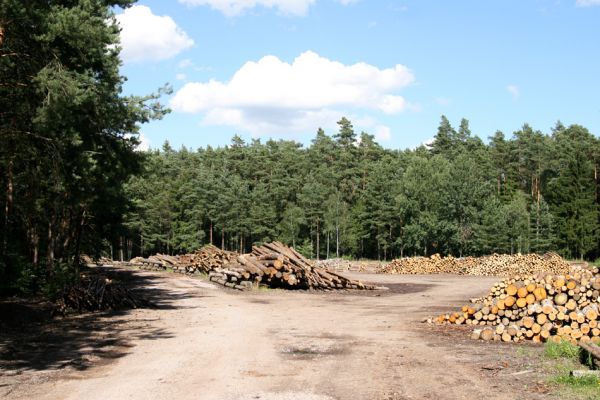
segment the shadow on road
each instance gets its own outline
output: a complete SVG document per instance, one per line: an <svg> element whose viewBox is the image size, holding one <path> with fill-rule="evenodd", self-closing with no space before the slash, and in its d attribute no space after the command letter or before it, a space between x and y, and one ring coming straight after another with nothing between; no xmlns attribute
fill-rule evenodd
<svg viewBox="0 0 600 400"><path fill-rule="evenodd" d="M100 365L125 356L135 339L155 340L173 337L173 332L153 326L154 319L147 319L148 314L139 314L139 318L125 318L134 310L127 310L91 313L51 318L52 305L48 302L10 298L12 299L0 299L0 373L8 371L19 373L25 370L58 370L69 366L77 370L84 370L94 365ZM145 308L172 310L180 308L176 304L179 300L194 297L202 297L198 290L174 290L166 289L164 283L165 275L157 273L140 273L136 271L97 266L96 270L122 282L137 295L149 301Z"/></svg>

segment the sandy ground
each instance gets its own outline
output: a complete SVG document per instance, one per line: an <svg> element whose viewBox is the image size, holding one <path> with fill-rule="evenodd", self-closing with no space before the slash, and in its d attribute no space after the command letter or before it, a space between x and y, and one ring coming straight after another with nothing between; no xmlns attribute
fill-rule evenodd
<svg viewBox="0 0 600 400"><path fill-rule="evenodd" d="M315 293L260 290L244 293L219 288L200 279L165 273L135 271L127 273L143 281L144 288L155 296L158 309L140 309L118 314L71 317L40 325L35 332L24 331L22 339L0 332L0 397L15 399L263 399L327 400L332 399L543 399L554 398L541 381L541 373L524 354L539 355L541 348L531 345L511 345L470 341L466 329L436 327L421 323L424 318L445 310L452 310L470 298L484 294L496 278L444 276L385 276L352 273L352 277L388 286L390 290L365 293Z"/></svg>

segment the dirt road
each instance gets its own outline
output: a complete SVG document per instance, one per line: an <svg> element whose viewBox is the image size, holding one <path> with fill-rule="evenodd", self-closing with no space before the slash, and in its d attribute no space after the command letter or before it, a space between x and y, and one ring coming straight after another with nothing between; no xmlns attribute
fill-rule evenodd
<svg viewBox="0 0 600 400"><path fill-rule="evenodd" d="M135 271L133 276L144 279L145 290L152 290L161 301L158 309L135 310L115 316L89 316L65 320L54 330L44 331L37 346L29 352L18 352L19 343L3 343L0 371L0 396L17 399L251 399L296 399L300 400L357 399L549 399L537 382L536 373L518 353L524 347L470 341L465 330L433 327L420 323L423 318L444 310L451 310L469 298L483 294L496 279L492 278L444 276L390 276L351 274L356 278L388 286L391 290L366 293L306 293L271 290L242 293L217 288L202 280L170 274ZM526 344L528 351L540 352Z"/></svg>

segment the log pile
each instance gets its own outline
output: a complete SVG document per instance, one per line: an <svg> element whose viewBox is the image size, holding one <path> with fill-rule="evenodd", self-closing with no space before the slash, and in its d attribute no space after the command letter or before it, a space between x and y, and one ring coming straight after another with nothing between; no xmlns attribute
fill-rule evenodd
<svg viewBox="0 0 600 400"><path fill-rule="evenodd" d="M443 274L441 273L468 275L498 276L530 275L539 272L550 272L556 274L566 274L569 270L569 264L556 253L548 253L544 255L530 254L503 255L495 254L479 258L469 257L462 258L442 257L438 254L428 257L418 257L397 259L378 270L377 273L394 274Z"/></svg>
<svg viewBox="0 0 600 400"><path fill-rule="evenodd" d="M276 241L262 246L254 246L251 254L237 256L235 260L226 264L221 268L215 269L209 273L209 279L222 285L241 290L257 285L264 285L273 288L317 290L354 289L374 289L373 286L366 285L358 281L351 280L337 273L314 265L295 250Z"/></svg>
<svg viewBox="0 0 600 400"><path fill-rule="evenodd" d="M64 288L55 302L53 313L64 315L70 312L95 311L108 310L116 310L130 308L136 308L148 304L146 301L136 296L124 286L118 282L101 275L96 275L82 274L80 281L73 285Z"/></svg>
<svg viewBox="0 0 600 400"><path fill-rule="evenodd" d="M233 261L237 258L238 253L222 250L213 245L208 245L192 254L180 256L180 261L188 273L199 272L208 274L209 272L222 267L226 264Z"/></svg>
<svg viewBox="0 0 600 400"><path fill-rule="evenodd" d="M597 267L573 266L569 274L559 275L542 272L531 275L519 275L502 280L494 285L487 296L477 299L472 299L471 303L462 307L460 311L440 315L427 321L439 324L464 324L474 326L472 339L499 340L507 342L516 342L524 340L532 340L536 342L569 340L574 343L600 342L600 273Z"/></svg>
<svg viewBox="0 0 600 400"><path fill-rule="evenodd" d="M156 254L147 258L137 257L130 260L129 264L139 266L145 269L156 270L164 270L171 269L176 272L187 273L208 273L223 266L223 265L232 261L237 257L237 253L222 250L213 245L207 245L194 253L174 256L160 254Z"/></svg>
<svg viewBox="0 0 600 400"><path fill-rule="evenodd" d="M323 268L330 271L345 272L352 270L352 265L350 261L339 258L332 258L328 259L316 261L315 266Z"/></svg>

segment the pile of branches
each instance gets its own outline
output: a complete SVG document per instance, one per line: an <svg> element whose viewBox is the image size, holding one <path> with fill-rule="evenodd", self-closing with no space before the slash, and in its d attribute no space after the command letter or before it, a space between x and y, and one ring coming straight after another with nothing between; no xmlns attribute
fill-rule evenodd
<svg viewBox="0 0 600 400"><path fill-rule="evenodd" d="M292 248L286 246L278 242L274 242L259 246L254 246L251 254L237 256L235 260L226 264L221 268L215 269L209 273L210 280L225 286L241 290L249 288L255 285L264 285L273 288L316 290L355 289L372 290L373 286L363 284L362 282L349 279L335 272L316 266Z"/></svg>
<svg viewBox="0 0 600 400"><path fill-rule="evenodd" d="M600 342L600 274L597 267L573 266L569 274L559 275L548 273L539 273L532 275L513 276L495 284L487 296L473 300L458 311L431 318L428 322L442 324L464 324L474 326L472 339L497 340L508 342L516 342L524 340L532 340L536 342L569 340L574 343Z"/></svg>
<svg viewBox="0 0 600 400"><path fill-rule="evenodd" d="M98 274L82 274L80 280L75 284L65 287L61 292L55 302L54 314L58 314L65 315L70 312L116 310L134 308L148 305L148 302L133 293L121 283L108 278L106 276Z"/></svg>
<svg viewBox="0 0 600 400"><path fill-rule="evenodd" d="M444 273L466 275L495 276L508 276L533 274L539 272L548 272L556 274L566 274L569 270L569 264L556 253L548 253L541 256L536 254L529 254L503 255L495 254L488 256L476 258L475 257L455 258L451 256L442 257L438 254L428 257L418 257L397 259L377 271L378 273L393 274L440 274Z"/></svg>

